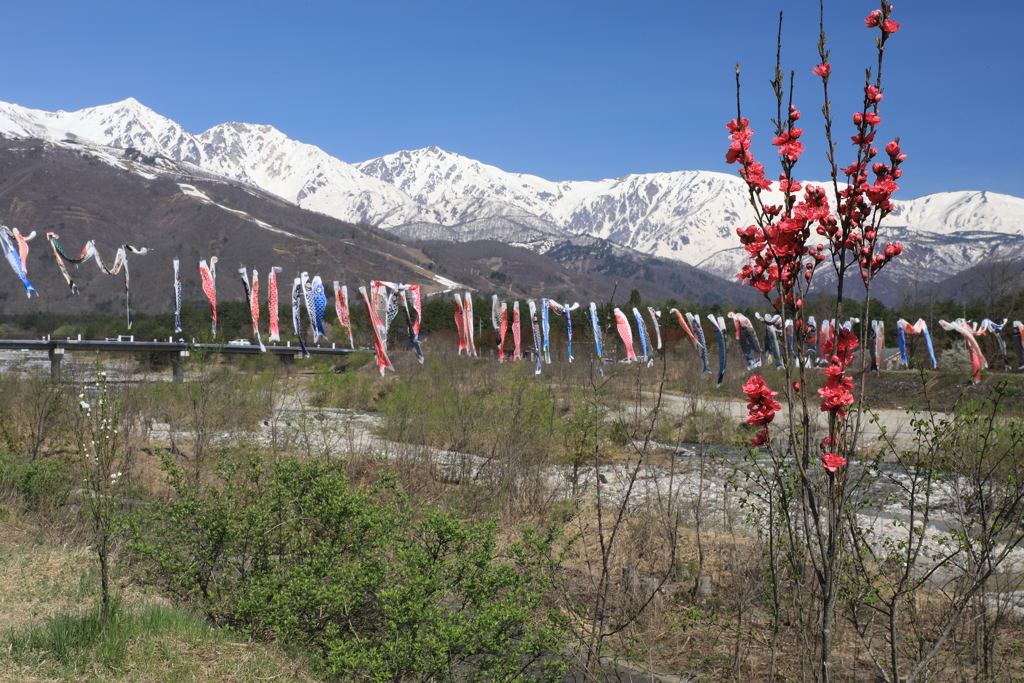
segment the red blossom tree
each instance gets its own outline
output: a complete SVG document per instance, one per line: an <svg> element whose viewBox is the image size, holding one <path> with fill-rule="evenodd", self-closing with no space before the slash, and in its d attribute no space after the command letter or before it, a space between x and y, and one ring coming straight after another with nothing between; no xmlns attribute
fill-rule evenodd
<svg viewBox="0 0 1024 683"><path fill-rule="evenodd" d="M766 447L779 472L794 463L798 481L791 503L798 510L788 521L790 533L800 541L813 583L817 637L808 654L817 660L816 680L827 681L831 679L832 635L842 554L841 523L851 498L843 485L847 462L856 449L860 410L855 410L854 381L851 368L859 342L855 333L840 320L847 272L856 268L865 287L864 328L868 329L871 281L881 269L902 252L901 244L881 242L881 223L893 211L892 198L906 158L897 138L886 144L881 154L876 145L883 97L882 66L887 42L901 27L890 18L893 7L884 3L864 20L868 29L876 30L877 68L867 70L860 109L852 114L853 162L840 169L837 164L829 90L832 71L822 22L819 44L819 64L811 71L822 82L825 142L831 171L830 187L795 182L794 169L805 149L800 110L793 104L792 71L788 93L778 57L772 85L778 102L772 146L776 147L781 171L776 182L769 181L763 164L752 153L754 131L740 110L740 67L736 64L737 116L727 123L730 142L725 161L738 164L755 212L755 223L736 230L750 260L737 276L764 294L784 320L793 320L794 353L786 368L789 429L780 438L772 439L768 428L781 406L760 376L755 376L742 388L748 397L749 423L763 427L751 444ZM814 361L805 352L805 343L813 332L804 316L804 303L819 268L828 261L837 276L834 336L825 342L826 381L819 391L820 411L827 414L827 436L812 437L812 410L806 390L809 365ZM820 468L812 464L813 454L820 454Z"/></svg>

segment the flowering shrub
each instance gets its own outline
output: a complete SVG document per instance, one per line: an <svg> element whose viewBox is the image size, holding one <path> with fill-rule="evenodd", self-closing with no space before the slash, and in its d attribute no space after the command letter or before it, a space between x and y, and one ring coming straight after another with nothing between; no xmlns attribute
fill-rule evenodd
<svg viewBox="0 0 1024 683"><path fill-rule="evenodd" d="M737 164L755 214L755 223L736 230L750 260L737 276L763 293L793 333L792 357L785 365L789 428L782 439L771 439L769 429L781 405L760 375L753 376L742 388L748 399L748 423L762 428L750 443L767 448L772 466L753 465L768 510L769 572L777 578L785 565L791 568L797 604L808 605L797 619L804 631L805 661L816 662L815 681L831 681L833 630L844 557L843 522L851 513L853 481L847 486L848 459L855 450L858 428L851 421L855 399L851 366L860 343L849 322L840 321L846 274L855 268L866 288L862 318L869 327L871 282L882 268L903 252L902 244L881 242L880 224L893 210L892 198L906 158L897 138L885 144L883 153L876 146L883 95L881 76L886 41L901 28L891 17L892 6L884 3L864 20L867 27L877 31L877 69L867 71L860 108L852 114L854 161L841 169L836 162L832 115L828 89L832 71L823 27L818 45L819 63L811 71L822 82L824 126L831 181L825 185L797 183L793 171L806 149L800 110L794 105L792 87L787 95L781 66L777 61L773 86L778 107L773 138L781 170L777 182L769 181L764 165L752 153L753 130L737 104L736 117L727 123L730 141L725 161ZM804 303L820 266L830 263L837 277L835 321L823 320L819 328L804 312ZM827 416L827 433L824 438L813 436L807 384L808 366L822 362L826 381L818 391L820 412ZM771 602L775 605L773 633L776 638L782 623L780 583L773 579ZM786 539L786 563L780 559L779 538ZM811 465L812 453L820 453L820 468ZM817 343L819 353L811 354L805 346ZM805 589L814 599L804 604ZM738 96L740 68L736 72Z"/></svg>

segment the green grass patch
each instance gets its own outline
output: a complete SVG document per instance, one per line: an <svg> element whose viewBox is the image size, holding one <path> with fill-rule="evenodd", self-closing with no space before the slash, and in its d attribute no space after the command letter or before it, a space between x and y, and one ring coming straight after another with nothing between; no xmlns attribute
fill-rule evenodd
<svg viewBox="0 0 1024 683"><path fill-rule="evenodd" d="M0 638L0 665L6 660L13 681L19 677L18 671L44 672L49 676L64 679L88 674L102 680L162 681L197 680L260 680L272 677L278 680L306 679L306 675L293 671L302 667L263 646L251 644L232 631L212 626L201 616L187 609L159 604L129 606L115 599L105 621L98 606L84 614L62 613L44 622L20 629L11 629Z"/></svg>

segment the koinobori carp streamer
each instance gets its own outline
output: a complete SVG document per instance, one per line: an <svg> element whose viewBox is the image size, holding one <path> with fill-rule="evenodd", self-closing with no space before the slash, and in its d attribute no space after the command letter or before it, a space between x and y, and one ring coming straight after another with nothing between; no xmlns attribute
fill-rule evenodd
<svg viewBox="0 0 1024 683"><path fill-rule="evenodd" d="M351 325L347 288L346 286L341 286L336 279L333 283L335 298L335 309L340 325L346 329L351 350L355 348Z"/></svg>
<svg viewBox="0 0 1024 683"><path fill-rule="evenodd" d="M500 362L504 359L503 349L504 331L504 304L499 304L499 300L497 295L492 295L492 301L491 320L496 339L496 344Z"/></svg>
<svg viewBox="0 0 1024 683"><path fill-rule="evenodd" d="M541 337L540 326L538 320L536 303L532 298L527 301L529 311L534 344L535 375L541 374L543 365L543 361L541 351Z"/></svg>
<svg viewBox="0 0 1024 683"><path fill-rule="evenodd" d="M649 306L647 308L656 337L656 350L662 350L662 339L660 329L660 324L659 320L661 316L661 311L655 310L653 307Z"/></svg>
<svg viewBox="0 0 1024 683"><path fill-rule="evenodd" d="M512 328L514 347L512 361L518 361L522 360L521 334L521 321L519 305L519 300L513 301L513 317Z"/></svg>
<svg viewBox="0 0 1024 683"><path fill-rule="evenodd" d="M990 319L986 318L979 323L972 325L975 336L985 336L991 333L995 340L999 351L1003 360L1004 370L1009 371L1010 367L1007 355L1006 345L1001 335L1001 331L1006 324L1008 319L1003 319L1002 323L996 323Z"/></svg>
<svg viewBox="0 0 1024 683"><path fill-rule="evenodd" d="M626 361L636 361L637 357L633 347L632 330L627 317L619 308L614 308L613 313L616 323L616 328L623 343L627 354Z"/></svg>
<svg viewBox="0 0 1024 683"><path fill-rule="evenodd" d="M699 340L695 331L692 329L694 317L689 312L685 315L676 308L673 308L668 312L675 315L681 328L690 340L703 364L702 374L710 373L710 368L707 361L707 351L703 341L703 330L698 327L700 334Z"/></svg>
<svg viewBox="0 0 1024 683"><path fill-rule="evenodd" d="M503 362L505 359L504 348L508 325L508 310L506 302L501 302L500 307L500 319L497 338L499 357L499 362Z"/></svg>
<svg viewBox="0 0 1024 683"><path fill-rule="evenodd" d="M542 297L541 302L541 313L540 311L542 334L543 339L542 341L544 361L547 365L551 363L550 348L550 326L549 313L551 300Z"/></svg>
<svg viewBox="0 0 1024 683"><path fill-rule="evenodd" d="M755 318L761 321L765 324L765 351L774 358L776 370L785 368L785 361L781 345L779 341L780 329L782 322L782 316L779 314L770 314L762 316L759 312L755 314Z"/></svg>
<svg viewBox="0 0 1024 683"><path fill-rule="evenodd" d="M716 386L721 386L725 374L727 358L727 338L724 318L720 316L716 318L713 314L708 314L707 317L712 325L718 347L719 370L716 382Z"/></svg>
<svg viewBox="0 0 1024 683"><path fill-rule="evenodd" d="M217 315L216 274L215 266L218 260L216 256L211 256L208 265L206 260L201 260L199 266L202 285L203 290L209 301L211 306L212 328L212 334L216 337L217 329Z"/></svg>
<svg viewBox="0 0 1024 683"><path fill-rule="evenodd" d="M307 358L311 356L304 344L301 321L301 311L302 301L304 297L304 289L301 277L296 277L293 282L291 302L292 300L292 315L294 334L298 338L303 355Z"/></svg>
<svg viewBox="0 0 1024 683"><path fill-rule="evenodd" d="M468 349L466 326L466 320L463 309L463 301L458 293L453 294L455 306L454 318L458 337L458 344L457 355L461 355L463 351L467 351L467 355L471 355Z"/></svg>
<svg viewBox="0 0 1024 683"><path fill-rule="evenodd" d="M305 306L312 330L313 334L313 343L317 344L320 334L320 332L316 324L316 319L314 297L313 284L309 277L308 272L301 272L300 276L301 290Z"/></svg>
<svg viewBox="0 0 1024 683"><path fill-rule="evenodd" d="M386 350L385 343L386 329L384 324L365 287L360 286L359 291L363 299L369 319L376 354L376 358L378 369L383 377L387 369L394 370Z"/></svg>
<svg viewBox="0 0 1024 683"><path fill-rule="evenodd" d="M280 341L278 299L277 274L283 272L283 268L279 267L270 267L268 275L268 302L269 324L269 341Z"/></svg>
<svg viewBox="0 0 1024 683"><path fill-rule="evenodd" d="M880 372L880 364L882 360L882 352L884 348L884 340L885 334L884 321L880 320L871 320L871 326L873 339L872 343L869 347L871 362L871 372Z"/></svg>
<svg viewBox="0 0 1024 683"><path fill-rule="evenodd" d="M0 243L4 251L6 259L22 283L29 299L34 292L38 297L38 293L30 283L19 251L15 246L16 239L12 231L5 226L0 225Z"/></svg>
<svg viewBox="0 0 1024 683"><path fill-rule="evenodd" d="M604 364L602 346L602 335L598 316L597 307L594 302L590 302L589 308L589 312L592 329L595 345L595 349L599 364L599 372L603 376L604 368Z"/></svg>
<svg viewBox="0 0 1024 683"><path fill-rule="evenodd" d="M951 322L943 320L939 320L939 324L945 329L955 331L961 334L967 343L968 349L970 355L972 374L972 378L975 383L980 382L981 376L981 370L987 368L988 364L975 337L974 331L961 317Z"/></svg>
<svg viewBox="0 0 1024 683"><path fill-rule="evenodd" d="M29 235L25 236L16 227L10 230L18 246L19 257L23 271L27 274L27 259L29 251L29 247L28 242L36 237L36 232L32 231Z"/></svg>
<svg viewBox="0 0 1024 683"><path fill-rule="evenodd" d="M421 312L419 300L419 285L401 285L399 290L402 305L405 313L407 325L407 331L409 338L409 342L413 349L419 363L424 364L424 357L419 338L419 327ZM410 314L408 302L411 298L413 300L414 310L418 311L415 322Z"/></svg>
<svg viewBox="0 0 1024 683"><path fill-rule="evenodd" d="M386 351L387 348L387 338L394 320L399 312L400 304L405 314L407 331L409 338L408 343L412 348L420 363L425 362L420 341L420 328L422 320L422 297L419 285L409 285L379 280L371 280L369 296L377 318L382 326L381 338ZM409 308L410 300L416 313L414 320L411 314ZM456 294L457 304L461 302Z"/></svg>
<svg viewBox="0 0 1024 683"><path fill-rule="evenodd" d="M1024 369L1024 324L1020 321L1013 321L1013 328L1014 329L1013 336L1014 348L1017 359L1017 369L1019 370Z"/></svg>
<svg viewBox="0 0 1024 683"><path fill-rule="evenodd" d="M477 357L478 355L477 349L475 344L474 321L472 299L469 292L465 292L464 297L465 302L463 308L465 319L467 350L470 356Z"/></svg>
<svg viewBox="0 0 1024 683"><path fill-rule="evenodd" d="M686 317L689 322L689 327L692 331L696 339L698 344L697 348L702 362L702 374L708 374L712 372L709 363L707 344L701 321L699 316L686 311Z"/></svg>
<svg viewBox="0 0 1024 683"><path fill-rule="evenodd" d="M259 317L258 284L258 273L254 268L253 273L252 282L251 286L245 267L241 267L238 271L242 280L248 308L249 308L253 331L262 352L266 352L266 349L262 341L258 325Z"/></svg>
<svg viewBox="0 0 1024 683"><path fill-rule="evenodd" d="M734 321L736 339L739 341L741 351L747 363L748 370L762 366L762 350L756 332L750 319L741 313L735 312L728 312L728 317Z"/></svg>
<svg viewBox="0 0 1024 683"><path fill-rule="evenodd" d="M130 302L130 276L127 261L127 253L146 255L149 250L143 247L139 248L126 244L118 248L111 266L107 267L103 262L93 240L87 242L79 257L75 258L68 257L63 251L58 242L58 236L50 231L47 236L62 274L74 294L78 293L78 288L68 274L64 261L77 265L92 258L104 273L115 276L123 269L126 301L126 313L129 330L132 326ZM14 252L8 237L12 233L5 227L0 225L0 240L10 263L25 285L29 295L35 291L28 282L26 273L21 265L22 255ZM27 244L24 244L24 252L27 256Z"/></svg>
<svg viewBox="0 0 1024 683"><path fill-rule="evenodd" d="M646 325L640 312L636 307L632 307L632 311L637 324L638 335L640 338L642 350L642 356L641 360L645 361L649 367L653 364L654 358L650 351L649 335L647 330Z"/></svg>
<svg viewBox="0 0 1024 683"><path fill-rule="evenodd" d="M84 262L93 256L95 247L93 241L88 241L82 250L81 254L77 257L70 257L63 250L58 241L59 237L55 232L48 232L46 236L54 253L56 262L66 282L69 286L73 294L79 294L78 288L71 278L66 269L65 262L78 265ZM0 228L0 237L2 237L2 228Z"/></svg>
<svg viewBox="0 0 1024 683"><path fill-rule="evenodd" d="M573 361L572 338L573 333L572 326L572 321L571 312L579 308L579 303L575 302L571 305L567 302L562 304L561 308L566 318L567 332L567 356L570 363Z"/></svg>
<svg viewBox="0 0 1024 683"><path fill-rule="evenodd" d="M174 283L174 302L175 308L174 317L175 333L182 333L181 318L182 292L179 269L179 259L173 259Z"/></svg>
<svg viewBox="0 0 1024 683"><path fill-rule="evenodd" d="M321 277L318 275L313 278L311 284L313 309L314 317L314 323L316 332L326 340L328 338L323 325L327 302L325 290Z"/></svg>

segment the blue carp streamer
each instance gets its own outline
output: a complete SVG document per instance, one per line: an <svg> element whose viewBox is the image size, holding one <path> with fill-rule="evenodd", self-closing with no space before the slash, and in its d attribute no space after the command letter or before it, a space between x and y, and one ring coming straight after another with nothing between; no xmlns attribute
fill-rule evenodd
<svg viewBox="0 0 1024 683"><path fill-rule="evenodd" d="M602 336L598 316L596 304L592 301L589 307L589 311L595 345L596 354L599 361L599 371L603 376L604 370L604 364L602 346Z"/></svg>

